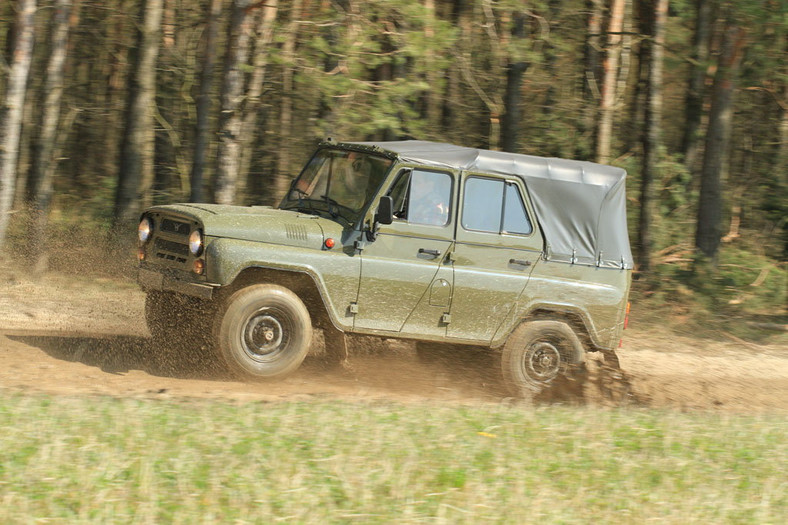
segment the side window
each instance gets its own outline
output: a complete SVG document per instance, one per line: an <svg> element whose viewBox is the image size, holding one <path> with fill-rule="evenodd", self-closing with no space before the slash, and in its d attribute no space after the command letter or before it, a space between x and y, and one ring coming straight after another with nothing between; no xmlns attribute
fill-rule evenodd
<svg viewBox="0 0 788 525"><path fill-rule="evenodd" d="M465 193L462 218L462 226L467 230L472 230L498 233L500 230L501 214L503 202L503 192L504 186L503 181L476 177L467 179L465 186Z"/></svg>
<svg viewBox="0 0 788 525"><path fill-rule="evenodd" d="M400 174L389 192L394 202L394 214L396 218L406 220L412 224L443 226L449 223L449 206L451 201L452 179L450 174L442 172L414 169Z"/></svg>
<svg viewBox="0 0 788 525"><path fill-rule="evenodd" d="M504 180L475 177L469 177L465 184L462 218L462 225L464 229L469 230L493 233L502 233L528 235L533 231L522 197L517 186Z"/></svg>
<svg viewBox="0 0 788 525"><path fill-rule="evenodd" d="M528 235L532 233L533 229L524 204L522 197L518 188L514 183L507 183L506 188L504 204L504 214L502 232L506 233Z"/></svg>
<svg viewBox="0 0 788 525"><path fill-rule="evenodd" d="M407 217L408 191L410 186L411 174L411 169L400 173L388 193L388 195L392 197L393 203L394 217L397 219L406 219Z"/></svg>

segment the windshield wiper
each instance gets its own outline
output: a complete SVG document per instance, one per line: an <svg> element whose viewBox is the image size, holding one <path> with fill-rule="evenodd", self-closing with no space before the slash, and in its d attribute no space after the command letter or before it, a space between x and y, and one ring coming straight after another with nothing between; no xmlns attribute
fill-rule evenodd
<svg viewBox="0 0 788 525"><path fill-rule="evenodd" d="M352 225L353 223L352 219L347 217L343 211L344 209L346 213L349 209L332 198L327 195L320 196L326 203L328 207L327 212L334 219L340 218L348 225Z"/></svg>
<svg viewBox="0 0 788 525"><path fill-rule="evenodd" d="M308 196L308 192L296 187L293 187L291 191L295 191L298 195L298 200L301 201L303 196L304 197Z"/></svg>
<svg viewBox="0 0 788 525"><path fill-rule="evenodd" d="M336 200L332 198L327 195L324 195L320 197L325 200L328 205L328 212L334 219L339 215L339 209L340 205ZM332 205L336 207L336 211L332 209Z"/></svg>
<svg viewBox="0 0 788 525"><path fill-rule="evenodd" d="M283 207L283 209L295 209L301 212L312 214L320 214L319 210L314 209L312 199L304 198L309 196L308 192L307 192L298 188L296 188L294 184L291 188L291 192L296 192L298 197L295 203ZM289 202L293 199L288 198Z"/></svg>

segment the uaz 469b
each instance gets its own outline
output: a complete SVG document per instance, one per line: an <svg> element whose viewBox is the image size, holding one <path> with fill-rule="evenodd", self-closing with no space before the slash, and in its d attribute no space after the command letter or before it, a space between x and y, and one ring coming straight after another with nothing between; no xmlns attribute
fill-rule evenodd
<svg viewBox="0 0 788 525"><path fill-rule="evenodd" d="M324 330L329 352L344 354L347 333L414 340L421 354L438 347L462 351L473 346L500 353L503 379L516 394L529 395L550 385L557 376L584 362L586 351L612 352L619 342L625 321L632 266L625 211L625 170L579 161L519 155L422 141L322 143L296 179L278 208L195 204L158 205L143 212L139 228L139 282L147 294L146 315L149 328L158 341L195 337L207 342L227 369L242 378L256 380L280 378L297 369L309 351L314 326Z"/></svg>

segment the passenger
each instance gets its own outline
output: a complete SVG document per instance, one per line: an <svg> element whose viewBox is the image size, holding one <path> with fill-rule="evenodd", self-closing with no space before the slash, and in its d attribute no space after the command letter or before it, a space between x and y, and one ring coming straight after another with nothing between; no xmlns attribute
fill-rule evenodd
<svg viewBox="0 0 788 525"><path fill-rule="evenodd" d="M448 222L449 206L448 202L450 193L438 181L439 177L445 179L445 175L436 173L414 172L412 182L410 204L408 212L408 222L419 224L442 226Z"/></svg>

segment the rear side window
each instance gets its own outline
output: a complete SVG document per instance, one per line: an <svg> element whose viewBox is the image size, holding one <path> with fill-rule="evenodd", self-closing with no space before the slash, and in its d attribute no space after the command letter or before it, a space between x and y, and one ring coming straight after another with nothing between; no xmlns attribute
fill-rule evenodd
<svg viewBox="0 0 788 525"><path fill-rule="evenodd" d="M462 214L462 225L464 229L474 231L527 235L531 234L533 229L517 184L498 179L493 179L478 177L469 177L465 184Z"/></svg>

